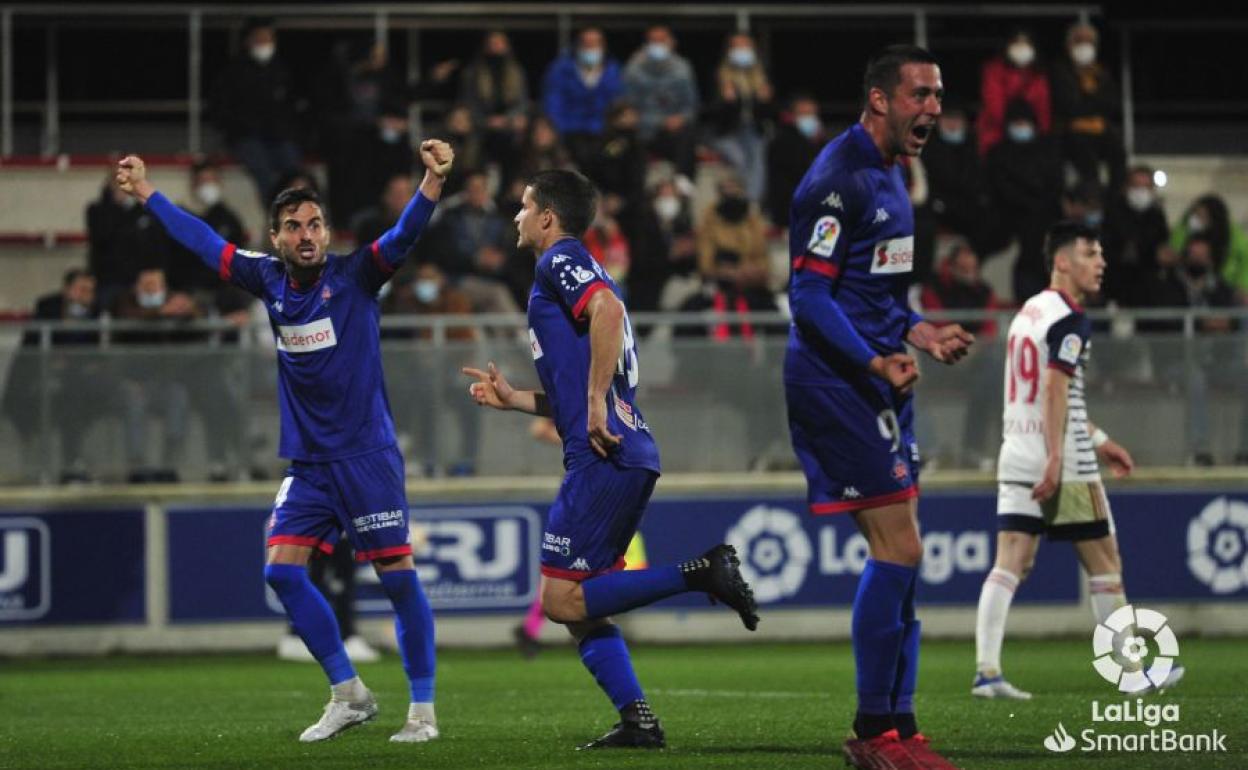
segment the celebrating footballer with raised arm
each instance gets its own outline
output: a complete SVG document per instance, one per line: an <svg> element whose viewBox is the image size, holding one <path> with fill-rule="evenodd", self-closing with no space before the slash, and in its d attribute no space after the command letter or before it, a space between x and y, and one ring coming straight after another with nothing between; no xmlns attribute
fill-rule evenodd
<svg viewBox="0 0 1248 770"><path fill-rule="evenodd" d="M917 681L920 630L914 598L922 547L917 518L919 456L913 432L913 388L918 377L915 359L904 350L907 343L942 363L952 364L964 356L974 338L956 324L936 328L909 309L906 301L914 255L914 220L902 166L904 158L918 156L935 127L944 93L939 65L928 51L914 46L896 45L881 50L868 63L864 79L864 106L860 121L826 144L794 192L791 209L789 297L793 318L784 367L785 390L792 443L807 479L809 508L813 515L850 514L867 541L870 555L860 579L852 610L852 637L856 668L858 705L851 738L842 746L846 760L856 768L947 768L953 766L932 749L916 724L913 698Z"/></svg>
<svg viewBox="0 0 1248 770"><path fill-rule="evenodd" d="M384 387L380 354L378 292L401 264L431 216L453 162L452 147L437 139L420 144L420 157L427 170L421 185L395 224L378 239L345 256L329 254L330 232L327 214L316 193L291 188L278 194L270 209L272 254L245 251L219 237L208 225L174 205L148 182L143 161L134 155L121 159L115 175L120 188L142 202L171 235L224 279L263 300L276 341L281 428L280 455L292 461L277 494L268 528L265 579L281 600L292 625L329 678L331 697L320 720L299 735L302 742L322 741L376 716L378 702L359 678L344 649L333 612L307 575L307 562L315 550L331 553L341 531L345 531L360 561L371 561L395 610L397 637L411 696L405 724L390 739L396 742L424 742L439 736L434 710L434 627L432 611L415 571L410 540L403 464Z"/></svg>
<svg viewBox="0 0 1248 770"><path fill-rule="evenodd" d="M1082 307L1088 296L1099 292L1106 265L1097 231L1079 222L1058 222L1047 233L1044 252L1050 275L1050 287L1027 300L1009 326L1004 387L1003 441L998 460L998 533L996 560L981 589L976 624L976 673L971 693L978 698L1031 699L1031 694L1012 685L1003 677L1001 655L1005 626L1014 593L1033 567L1041 533L1051 540L1071 541L1087 577L1092 609L1099 624L1127 603L1113 521L1097 461L1107 463L1115 477L1127 477L1135 467L1129 452L1089 421L1085 396L1085 373L1091 350L1091 324ZM1135 692L1174 685L1185 674L1182 666L1173 666L1164 681L1151 683L1138 667L1123 678L1123 686Z"/></svg>
<svg viewBox="0 0 1248 770"><path fill-rule="evenodd" d="M624 555L638 526L660 473L657 445L635 399L639 380L638 357L632 328L618 287L578 239L595 217L597 193L590 181L572 170L549 170L536 173L523 192L521 209L515 218L519 247L535 249L539 256L527 311L532 353L542 387L541 391L516 390L491 362L486 369L464 368L473 381L468 392L480 405L553 417L564 448L565 477L548 517L541 548L542 605L549 620L565 625L578 642L581 660L619 712L619 721L608 733L580 748L663 748L666 737L638 682L624 638L610 617L689 590L704 592L736 611L749 631L759 623L753 594L740 573L734 548L717 544L700 557L675 565L622 572Z"/></svg>

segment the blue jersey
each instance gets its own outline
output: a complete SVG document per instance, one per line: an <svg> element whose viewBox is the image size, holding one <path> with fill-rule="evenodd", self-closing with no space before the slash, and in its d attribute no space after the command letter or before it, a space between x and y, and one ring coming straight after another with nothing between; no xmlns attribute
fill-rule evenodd
<svg viewBox="0 0 1248 770"><path fill-rule="evenodd" d="M578 240L569 237L556 243L538 259L527 311L532 354L564 448L564 467L569 471L603 461L589 445L587 398L591 357L589 321L583 313L592 295L600 290L609 290L620 296L618 287ZM607 399L608 426L613 434L623 436L621 445L608 461L620 466L659 471L658 449L635 401L638 382L638 358L630 321L625 314L623 346Z"/></svg>
<svg viewBox="0 0 1248 770"><path fill-rule="evenodd" d="M785 364L785 382L813 383L860 378L872 357L903 351L905 335L921 318L907 307L906 299L913 263L914 241L913 214L902 171L896 162L887 167L880 152L862 125L856 123L824 147L794 192L790 220L790 255L792 260L789 293L793 318Z"/></svg>
<svg viewBox="0 0 1248 770"><path fill-rule="evenodd" d="M277 346L281 430L280 455L293 460L323 462L355 456L394 446L397 440L384 386L379 343L379 306L376 294L401 262L431 214L435 204L420 195L415 196L395 226L376 241L345 256L329 255L320 277L311 286L297 287L279 257L240 249L222 239L208 227L156 193L147 205L172 235L227 280L264 301Z"/></svg>

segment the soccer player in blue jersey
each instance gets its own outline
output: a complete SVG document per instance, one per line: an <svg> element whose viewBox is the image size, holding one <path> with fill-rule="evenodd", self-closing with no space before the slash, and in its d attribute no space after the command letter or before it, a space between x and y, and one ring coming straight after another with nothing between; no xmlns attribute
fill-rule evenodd
<svg viewBox="0 0 1248 770"><path fill-rule="evenodd" d="M617 284L595 261L577 236L588 228L596 211L596 190L586 178L570 170L550 170L537 173L525 188L516 221L519 247L535 249L539 255L527 311L532 351L542 390L515 390L491 362L485 370L465 368L464 373L475 379L469 391L478 404L553 417L563 444L566 475L549 514L541 545L542 603L548 619L566 626L579 643L581 660L620 713L620 720L608 733L580 748L630 747L664 748L665 736L638 682L625 641L609 617L685 591L703 591L737 611L747 629L755 630L759 618L752 592L741 575L733 547L720 543L697 559L670 566L623 572L623 557L643 515L660 472L658 449L635 399L640 375L634 336Z"/></svg>
<svg viewBox="0 0 1248 770"><path fill-rule="evenodd" d="M430 218L454 159L449 144L429 139L419 147L426 172L420 188L390 231L346 256L327 254L331 234L326 213L314 191L290 189L278 194L270 210L273 255L242 250L222 239L205 223L179 209L147 181L143 161L134 155L121 160L116 174L119 187L143 202L174 238L225 279L259 297L266 305L277 346L282 455L292 463L279 489L269 522L265 578L282 602L294 628L326 672L332 696L320 720L300 734L303 743L324 740L377 715L377 701L358 676L342 645L336 619L324 598L308 579L307 562L316 549L330 554L341 530L346 532L359 561L371 561L395 610L397 639L412 695L406 721L391 741L424 742L439 736L434 710L434 627L432 611L414 570L402 463L384 386L379 345L377 292L402 262Z"/></svg>
<svg viewBox="0 0 1248 770"><path fill-rule="evenodd" d="M916 725L913 700L917 677L920 625L913 609L917 570L923 551L917 520L918 451L913 434L912 388L918 376L914 359L904 351L906 343L947 364L964 356L973 337L955 324L937 328L910 310L906 302L914 251L913 214L901 165L904 157L918 156L940 116L943 87L938 62L925 50L912 46L890 46L871 58L864 79L864 108L860 121L825 145L792 196L790 241L791 271L789 294L793 319L783 372L792 443L807 479L809 508L814 515L851 513L871 552L853 603L852 626L858 698L853 737L843 747L847 761L856 767L943 768L952 766L932 750Z"/></svg>

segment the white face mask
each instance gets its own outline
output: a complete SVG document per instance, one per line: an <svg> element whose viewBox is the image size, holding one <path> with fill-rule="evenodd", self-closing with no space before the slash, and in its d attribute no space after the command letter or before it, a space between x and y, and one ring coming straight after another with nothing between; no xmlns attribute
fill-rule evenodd
<svg viewBox="0 0 1248 770"><path fill-rule="evenodd" d="M1029 123L1013 123L1008 126L1007 130L1010 137L1014 142L1024 143L1032 141L1035 136L1035 129L1033 125Z"/></svg>
<svg viewBox="0 0 1248 770"><path fill-rule="evenodd" d="M1035 50L1030 44L1024 43L1012 43L1007 50L1007 56L1013 64L1019 67L1025 67L1029 65L1034 61L1035 55Z"/></svg>
<svg viewBox="0 0 1248 770"><path fill-rule="evenodd" d="M1199 214L1194 213L1187 219L1187 227L1190 233L1202 233L1206 228L1206 224L1204 220Z"/></svg>
<svg viewBox="0 0 1248 770"><path fill-rule="evenodd" d="M795 126L799 132L809 139L813 139L819 132L821 128L821 123L818 116L809 114L798 115L795 121Z"/></svg>
<svg viewBox="0 0 1248 770"><path fill-rule="evenodd" d="M681 207L679 199L674 196L664 195L656 198L654 202L654 209L658 217L665 222L672 220L679 214Z"/></svg>
<svg viewBox="0 0 1248 770"><path fill-rule="evenodd" d="M649 43L647 46L647 54L652 61L666 61L671 55L671 47L665 43Z"/></svg>
<svg viewBox="0 0 1248 770"><path fill-rule="evenodd" d="M270 43L257 45L250 48L250 54L253 59L261 64L265 64L273 58L276 48L275 44Z"/></svg>
<svg viewBox="0 0 1248 770"><path fill-rule="evenodd" d="M71 318L84 318L88 316L90 311L90 307L75 301L69 301L66 306L66 314Z"/></svg>
<svg viewBox="0 0 1248 770"><path fill-rule="evenodd" d="M154 309L162 307L165 303L166 299L166 292L162 291L158 292L138 292L136 298L140 307L147 309Z"/></svg>
<svg viewBox="0 0 1248 770"><path fill-rule="evenodd" d="M755 62L755 54L752 48L744 47L736 47L729 50L728 59L735 66L741 68L747 68L753 66Z"/></svg>
<svg viewBox="0 0 1248 770"><path fill-rule="evenodd" d="M433 280L417 280L414 285L414 291L415 295L420 302L427 304L434 302L439 297L440 289L438 282Z"/></svg>
<svg viewBox="0 0 1248 770"><path fill-rule="evenodd" d="M1145 187L1130 187L1126 192L1126 199L1130 207L1137 212L1141 212L1146 210L1152 206L1155 198L1153 191Z"/></svg>
<svg viewBox="0 0 1248 770"><path fill-rule="evenodd" d="M382 127L380 131L380 137L382 141L388 144L394 144L399 142L402 137L402 132L391 127Z"/></svg>
<svg viewBox="0 0 1248 770"><path fill-rule="evenodd" d="M1095 62L1096 54L1096 48L1093 44L1084 42L1073 45L1070 51L1072 59L1077 66L1087 66Z"/></svg>
<svg viewBox="0 0 1248 770"><path fill-rule="evenodd" d="M202 204L208 207L214 206L221 200L222 192L220 185L212 182L208 182L200 185L195 189L195 196Z"/></svg>

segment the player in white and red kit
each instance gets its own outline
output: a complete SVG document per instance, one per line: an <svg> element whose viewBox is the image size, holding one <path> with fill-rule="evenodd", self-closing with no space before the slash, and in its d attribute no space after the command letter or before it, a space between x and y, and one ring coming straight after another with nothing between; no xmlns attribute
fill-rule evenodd
<svg viewBox="0 0 1248 770"><path fill-rule="evenodd" d="M1002 675L1000 657L1006 619L1014 592L1033 566L1041 533L1051 540L1071 541L1087 574L1092 607L1098 623L1127 603L1121 579L1121 565L1111 513L1100 475L1099 460L1108 464L1116 477L1128 476L1134 465L1129 453L1088 420L1084 376L1090 353L1090 323L1081 305L1087 296L1099 292L1106 264L1096 231L1078 222L1061 222L1049 229L1044 250L1051 278L1049 288L1026 301L1009 326L1005 372L1004 436L998 463L998 533L996 561L983 586L979 602L976 633L977 673L971 691L976 697L1029 699L1032 695L1011 685ZM1167 687L1183 676L1183 668L1175 666L1166 681L1151 684Z"/></svg>

